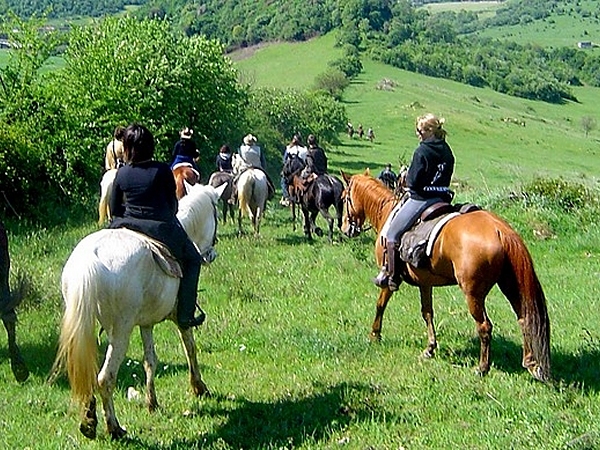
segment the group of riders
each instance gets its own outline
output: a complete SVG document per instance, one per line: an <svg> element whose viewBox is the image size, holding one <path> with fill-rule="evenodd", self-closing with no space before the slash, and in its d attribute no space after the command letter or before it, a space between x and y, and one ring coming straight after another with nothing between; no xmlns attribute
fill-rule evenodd
<svg viewBox="0 0 600 450"><path fill-rule="evenodd" d="M199 153L192 139L193 130L185 127L180 133L180 138L174 146L170 165L154 160L155 146L154 136L145 126L135 123L125 127L117 127L106 149L105 169L117 169L110 198L111 221L108 228L125 227L142 233L165 244L181 264L182 276L179 287L176 318L181 329L200 326L205 321L205 314L197 303L197 290L202 258L176 217L178 206L172 167L181 163L191 164L196 170ZM433 203L452 200L453 193L449 188L454 166L454 156L445 139L444 121L431 113L417 118L415 131L419 141L406 176L407 201L397 205L389 216L379 236L384 248L384 260L379 274L373 280L377 286L396 290L403 279L395 269L400 238L416 221L420 214ZM287 206L290 201L298 201L305 188L318 176L327 174L327 157L314 135L309 135L305 147L299 134L295 134L282 156L284 165L295 157L303 163L299 185L295 184L293 193L290 192L290 179L282 175L281 184L283 195L280 203ZM9 303L8 276L8 248L3 227L0 227L0 273L1 277L0 313L4 322L12 324L17 319ZM271 197L276 190L266 172L265 156L253 135L249 133L244 139L238 153L248 167L262 169L267 177ZM216 158L218 171L233 172L231 148L223 144ZM396 177L389 165L378 177L389 186L395 185Z"/></svg>

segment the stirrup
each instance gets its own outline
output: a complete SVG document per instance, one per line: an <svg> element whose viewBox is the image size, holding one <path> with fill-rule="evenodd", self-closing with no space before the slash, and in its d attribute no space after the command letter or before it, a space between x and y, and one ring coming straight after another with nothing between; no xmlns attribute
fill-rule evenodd
<svg viewBox="0 0 600 450"><path fill-rule="evenodd" d="M390 278L385 268L382 268L376 277L372 278L372 282L377 286L380 288L383 288L388 287L390 279Z"/></svg>

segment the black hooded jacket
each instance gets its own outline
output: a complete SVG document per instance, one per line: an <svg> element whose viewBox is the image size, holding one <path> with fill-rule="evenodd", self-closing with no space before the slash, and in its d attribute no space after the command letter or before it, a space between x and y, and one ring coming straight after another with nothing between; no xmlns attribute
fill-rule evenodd
<svg viewBox="0 0 600 450"><path fill-rule="evenodd" d="M455 160L451 149L444 139L431 138L421 142L415 151L407 175L407 184L411 197L417 200L422 200L435 197L439 197L444 199L450 201L452 197L452 192L449 188L454 168Z"/></svg>

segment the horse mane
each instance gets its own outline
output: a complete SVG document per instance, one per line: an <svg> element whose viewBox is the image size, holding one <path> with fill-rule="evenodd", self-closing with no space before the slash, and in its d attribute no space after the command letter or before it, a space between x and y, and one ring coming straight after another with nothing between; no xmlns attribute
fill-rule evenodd
<svg viewBox="0 0 600 450"><path fill-rule="evenodd" d="M214 217L213 210L213 203L216 203L217 199L212 197L218 195L212 186L197 184L190 187L190 192L179 201L177 216L183 227L191 238L197 237L202 235L202 229L208 217ZM204 243L196 242L201 251ZM212 236L205 236L209 239L212 239ZM212 246L212 241L207 243Z"/></svg>
<svg viewBox="0 0 600 450"><path fill-rule="evenodd" d="M360 196L365 211L367 216L372 218L379 217L384 221L391 210L387 211L383 209L386 203L395 204L395 195L379 181L370 175L364 174L359 174L352 176L358 181L352 185L356 196ZM381 218L380 215L385 212ZM394 203L390 202L394 199ZM378 228L376 224L372 224Z"/></svg>

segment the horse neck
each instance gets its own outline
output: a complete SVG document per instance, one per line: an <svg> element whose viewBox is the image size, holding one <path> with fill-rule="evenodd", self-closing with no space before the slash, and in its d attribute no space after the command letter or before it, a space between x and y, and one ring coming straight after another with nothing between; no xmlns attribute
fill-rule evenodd
<svg viewBox="0 0 600 450"><path fill-rule="evenodd" d="M394 195L386 189L383 192L379 185L370 185L361 189L361 196L364 200L362 206L366 217L377 232L379 232L384 225L388 217L396 203Z"/></svg>
<svg viewBox="0 0 600 450"><path fill-rule="evenodd" d="M201 253L213 246L216 229L216 225L215 208L207 192L192 190L189 195L185 195L180 202L177 216L186 232L190 238L196 245Z"/></svg>

